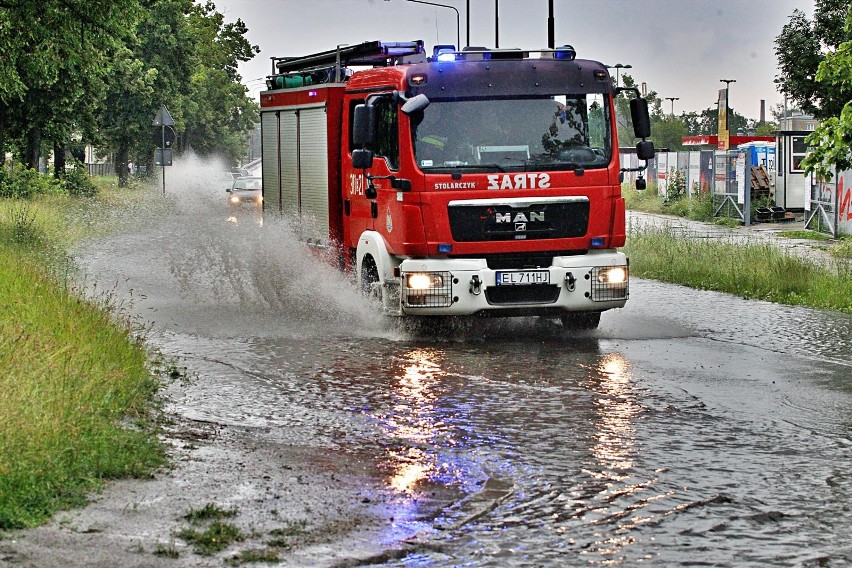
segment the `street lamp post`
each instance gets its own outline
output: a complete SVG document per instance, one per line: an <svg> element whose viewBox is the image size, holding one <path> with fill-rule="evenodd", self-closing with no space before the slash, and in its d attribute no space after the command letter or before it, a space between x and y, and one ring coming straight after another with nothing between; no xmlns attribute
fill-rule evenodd
<svg viewBox="0 0 852 568"><path fill-rule="evenodd" d="M720 79L720 82L724 82L726 84L725 97L725 109L726 115L725 117L726 127L729 133L730 129L730 125L728 123L728 119L730 115L729 108L730 110L729 101L729 87L731 83L736 82L736 79Z"/></svg>
<svg viewBox="0 0 852 568"><path fill-rule="evenodd" d="M620 69L628 69L632 68L632 65L618 63L612 66L605 66L609 69L616 69L617 76L616 87L617 89L620 85Z"/></svg>
<svg viewBox="0 0 852 568"><path fill-rule="evenodd" d="M457 8L454 7L454 6L421 0L404 0L409 2L428 5L432 6L448 8L453 10L456 12L457 28L457 49L461 49L460 32L460 14ZM468 32L468 43L469 41L469 30ZM469 10L468 12L467 18L469 18ZM387 1L391 0L384 0Z"/></svg>
<svg viewBox="0 0 852 568"><path fill-rule="evenodd" d="M671 116L673 116L673 109L674 101L679 100L679 97L665 97L665 99L671 101Z"/></svg>

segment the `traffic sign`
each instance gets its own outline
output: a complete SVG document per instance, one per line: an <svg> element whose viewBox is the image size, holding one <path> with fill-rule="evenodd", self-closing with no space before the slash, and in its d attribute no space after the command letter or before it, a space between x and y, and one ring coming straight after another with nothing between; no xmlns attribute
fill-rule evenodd
<svg viewBox="0 0 852 568"><path fill-rule="evenodd" d="M174 126L175 123L170 114L164 105L162 105L160 110L157 113L153 121L153 125L158 126Z"/></svg>
<svg viewBox="0 0 852 568"><path fill-rule="evenodd" d="M172 166L172 149L168 148L163 149L161 148L155 148L155 164L161 166Z"/></svg>

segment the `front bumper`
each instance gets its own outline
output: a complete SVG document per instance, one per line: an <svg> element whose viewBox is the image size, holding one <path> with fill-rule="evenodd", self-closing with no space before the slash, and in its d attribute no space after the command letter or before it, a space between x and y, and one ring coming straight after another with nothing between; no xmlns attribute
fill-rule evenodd
<svg viewBox="0 0 852 568"><path fill-rule="evenodd" d="M624 254L611 250L600 250L581 255L554 257L550 266L526 270L503 270L488 267L485 259L406 259L399 266L399 276L384 283L385 291L383 295L386 310L397 315L451 316L480 315L508 316L541 315L557 315L567 312L603 311L624 306L629 296L629 282L628 259ZM498 273L503 273L502 280L522 282L518 284L498 284Z"/></svg>

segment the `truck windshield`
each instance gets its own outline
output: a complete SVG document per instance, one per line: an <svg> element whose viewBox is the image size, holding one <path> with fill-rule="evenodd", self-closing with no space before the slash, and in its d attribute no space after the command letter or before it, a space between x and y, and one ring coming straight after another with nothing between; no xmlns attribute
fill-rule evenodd
<svg viewBox="0 0 852 568"><path fill-rule="evenodd" d="M609 107L603 94L584 94L580 95L558 95L501 99L472 99L432 100L426 110L412 117L412 137L417 165L426 173L440 173L459 170L492 171L565 170L603 168L609 164L611 156L610 116Z"/></svg>

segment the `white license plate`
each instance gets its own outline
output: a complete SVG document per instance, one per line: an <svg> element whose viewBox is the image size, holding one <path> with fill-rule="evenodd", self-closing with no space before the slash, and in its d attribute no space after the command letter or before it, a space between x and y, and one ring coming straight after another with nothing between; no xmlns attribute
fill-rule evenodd
<svg viewBox="0 0 852 568"><path fill-rule="evenodd" d="M546 284L550 284L549 271L515 271L511 272L496 272L496 281L497 285L519 285Z"/></svg>

